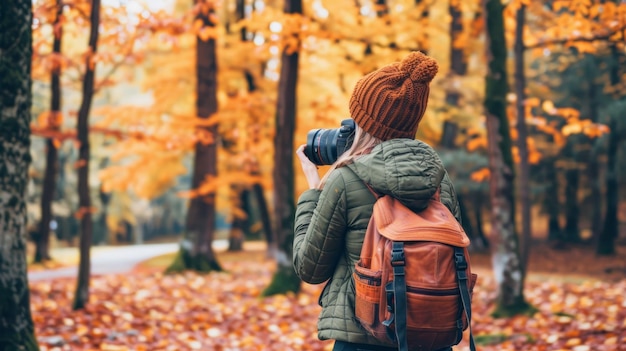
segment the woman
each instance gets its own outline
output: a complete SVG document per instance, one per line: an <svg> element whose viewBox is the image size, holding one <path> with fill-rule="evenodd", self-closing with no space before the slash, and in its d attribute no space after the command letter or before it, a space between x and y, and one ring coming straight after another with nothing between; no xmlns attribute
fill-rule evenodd
<svg viewBox="0 0 626 351"><path fill-rule="evenodd" d="M437 73L438 66L434 59L414 51L401 61L381 68L363 77L357 83L350 100L350 113L356 124L354 139L350 148L340 156L323 178L319 177L316 166L304 154L305 144L296 150L310 189L302 193L298 201L295 218L294 268L303 281L313 284L327 282L319 298L322 309L318 323L318 338L335 340L334 350L397 350L393 345L383 344L367 334L360 326L354 315L355 288L352 278L355 263L359 258L364 236L372 211L375 198L366 183L377 193L391 195L416 212L423 210L437 189L441 187L441 200L460 221L459 208L454 188L436 152L425 143L414 139L417 129L426 109L429 92L429 84Z"/></svg>

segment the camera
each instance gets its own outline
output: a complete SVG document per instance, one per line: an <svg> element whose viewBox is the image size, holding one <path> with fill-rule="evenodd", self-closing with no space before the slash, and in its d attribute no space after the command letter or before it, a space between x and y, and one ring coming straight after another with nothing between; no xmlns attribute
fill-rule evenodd
<svg viewBox="0 0 626 351"><path fill-rule="evenodd" d="M342 154L351 147L354 137L355 127L355 123L353 119L343 119L339 128L331 129L314 129L308 132L307 137L307 142L304 151L305 155L316 165L332 165L338 158Z"/></svg>

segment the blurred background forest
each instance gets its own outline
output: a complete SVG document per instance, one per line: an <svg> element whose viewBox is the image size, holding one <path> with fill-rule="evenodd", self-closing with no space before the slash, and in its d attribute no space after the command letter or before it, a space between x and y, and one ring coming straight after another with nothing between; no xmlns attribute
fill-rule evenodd
<svg viewBox="0 0 626 351"><path fill-rule="evenodd" d="M80 205L78 183L80 138L76 121L85 98L87 44L90 33L90 1L34 0L32 163L27 197L30 240L42 247L36 253L45 258L50 247L77 246L82 213L93 215L93 245L176 241L184 231L189 199L198 194L215 193L216 239L263 238L269 208L273 208L273 178L278 88L283 50L299 53L294 146L304 143L310 128L338 128L340 120L348 116L348 98L357 79L380 66L400 59L410 51L419 49L438 59L441 70L432 85L430 104L417 136L437 148L450 171L464 210L466 230L473 236L477 247L485 247L490 227L487 140L484 105L489 59L481 1L378 0L374 1L305 1L301 15L285 13L280 0L227 0L216 2L115 0L102 0L96 53L88 59L95 72L93 98L87 129L90 148L88 188L91 201L89 208ZM526 194L531 204L533 236L557 242L597 242L605 223L607 206L617 205L615 225L626 222L626 209L623 205L626 166L622 136L626 135L625 62L626 4L620 1L512 1L505 2L503 30L506 40L507 68L510 91L506 96L514 161L520 163L518 111L522 111L528 149L521 155L529 165ZM196 83L196 37L215 43L217 110L209 116L196 112ZM195 144L215 145L217 170L197 187L192 183ZM522 2L526 5L522 46L516 47L516 12ZM305 189L306 182L296 167L295 196ZM204 25L195 17L203 5L211 8ZM523 84L524 101L517 105L516 85ZM523 71L515 71L522 57ZM216 135L206 130L216 128Z"/></svg>
<svg viewBox="0 0 626 351"><path fill-rule="evenodd" d="M624 185L626 120L626 2L622 0L443 0L359 0L353 1L301 0L15 0L0 8L0 47L15 59L1 61L0 90L4 94L0 146L5 147L2 178L13 193L0 197L0 208L13 226L4 226L1 262L6 300L0 305L1 336L52 347L119 350L136 349L247 349L328 350L330 343L317 340L313 326L317 317L320 286L304 285L293 273L290 257L295 199L307 186L293 153L313 128L336 128L348 114L348 101L356 81L365 74L419 49L437 60L441 69L432 84L429 105L416 137L438 149L458 192L465 230L472 239L472 263L480 277L473 300L473 331L484 350L620 350L626 345L624 297L626 264ZM180 249L138 264L143 243L162 243ZM54 256L62 249L79 252L79 261L57 268ZM90 268L92 246L115 247L103 253ZM24 254L22 222L28 224L28 275ZM94 269L119 268L117 276ZM228 250L212 251L218 239ZM74 272L78 268L75 294L71 293ZM537 266L550 265L548 278ZM24 200L20 181L28 182ZM27 214L19 211L25 199Z"/></svg>

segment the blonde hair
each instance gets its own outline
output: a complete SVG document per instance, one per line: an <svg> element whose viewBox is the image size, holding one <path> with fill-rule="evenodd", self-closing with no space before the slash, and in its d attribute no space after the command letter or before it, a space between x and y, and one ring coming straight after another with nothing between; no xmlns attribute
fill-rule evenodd
<svg viewBox="0 0 626 351"><path fill-rule="evenodd" d="M336 169L351 163L356 159L364 155L369 154L374 147L382 142L381 140L367 133L357 125L355 123L355 133L353 142L350 148L341 155L338 158L330 167L320 181L317 189L322 189L331 173Z"/></svg>

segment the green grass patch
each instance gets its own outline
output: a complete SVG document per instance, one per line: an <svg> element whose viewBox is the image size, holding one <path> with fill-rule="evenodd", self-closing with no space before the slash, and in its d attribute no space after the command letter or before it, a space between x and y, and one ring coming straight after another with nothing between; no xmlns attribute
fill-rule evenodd
<svg viewBox="0 0 626 351"><path fill-rule="evenodd" d="M164 269L172 263L176 256L177 252L165 254L159 256L155 256L140 263L137 265L146 268L162 268Z"/></svg>
<svg viewBox="0 0 626 351"><path fill-rule="evenodd" d="M476 344L481 345L494 345L499 344L505 342L508 338L509 337L505 334L501 333L496 333L498 334L491 334L477 335L474 337L475 341Z"/></svg>
<svg viewBox="0 0 626 351"><path fill-rule="evenodd" d="M562 311L558 311L554 313L555 316L564 317L566 317L574 319L575 317L576 316Z"/></svg>
<svg viewBox="0 0 626 351"><path fill-rule="evenodd" d="M267 256L266 245L262 242L253 242L244 242L244 250L240 251L229 251L221 250L216 252L216 256L219 263L230 262L247 261L260 262L269 259ZM166 254L156 256L141 262L135 267L140 270L142 269L157 270L162 269L164 270L173 263L178 253L178 251Z"/></svg>

